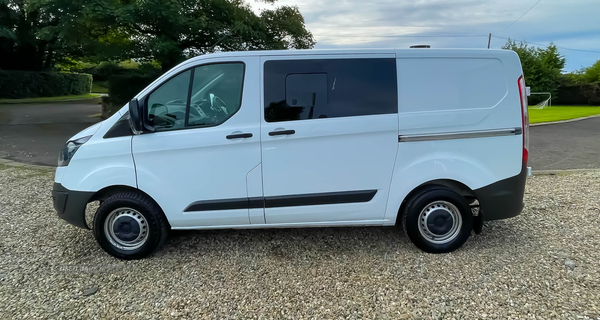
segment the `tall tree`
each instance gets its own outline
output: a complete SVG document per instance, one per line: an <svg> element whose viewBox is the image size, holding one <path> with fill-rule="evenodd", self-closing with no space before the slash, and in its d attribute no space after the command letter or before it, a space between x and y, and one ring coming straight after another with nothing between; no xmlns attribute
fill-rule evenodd
<svg viewBox="0 0 600 320"><path fill-rule="evenodd" d="M217 51L268 49L301 49L312 48L315 42L311 33L306 30L303 17L296 6L281 6L256 14L244 0L0 0L0 69L36 70L49 69L57 62L65 58L91 58L97 60L135 58L143 60L157 60L165 71L190 56Z"/></svg>
<svg viewBox="0 0 600 320"><path fill-rule="evenodd" d="M565 65L565 59L558 51L555 45L551 43L546 49L530 46L524 42L517 42L509 39L507 43L501 48L514 51L518 54L521 61L525 79L528 86L530 86L532 91L543 92L548 92L552 93L553 100L558 97L556 94L561 81L561 72Z"/></svg>
<svg viewBox="0 0 600 320"><path fill-rule="evenodd" d="M134 0L126 2L124 1L117 11L119 24L130 29L136 50L131 55L139 54L141 58L153 59L160 62L163 70L169 69L186 58L192 56L217 51L268 49L311 49L315 43L311 33L305 29L304 20L297 7L291 6L283 6L270 10L266 10L257 15L248 4L241 0Z"/></svg>
<svg viewBox="0 0 600 320"><path fill-rule="evenodd" d="M56 62L66 57L81 57L97 50L116 53L122 51L123 41L128 39L122 35L115 36L115 30L121 30L114 24L115 18L113 13L114 1L110 0L0 0L0 68L5 69L28 70L38 71L52 68Z"/></svg>
<svg viewBox="0 0 600 320"><path fill-rule="evenodd" d="M56 44L38 38L36 32L42 27L50 23L50 19L46 17L38 10L34 9L32 4L24 0L0 0L0 69L40 70L47 66L46 52Z"/></svg>

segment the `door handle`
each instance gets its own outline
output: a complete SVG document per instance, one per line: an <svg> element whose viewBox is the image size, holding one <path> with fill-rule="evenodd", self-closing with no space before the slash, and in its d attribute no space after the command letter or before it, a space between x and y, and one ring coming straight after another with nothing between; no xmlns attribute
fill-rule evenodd
<svg viewBox="0 0 600 320"><path fill-rule="evenodd" d="M279 131L274 131L267 133L271 136L284 135L288 135L295 134L295 130L283 130Z"/></svg>
<svg viewBox="0 0 600 320"><path fill-rule="evenodd" d="M253 136L253 134L251 133L242 133L238 134L235 134L227 135L226 138L229 139L245 138L249 138Z"/></svg>

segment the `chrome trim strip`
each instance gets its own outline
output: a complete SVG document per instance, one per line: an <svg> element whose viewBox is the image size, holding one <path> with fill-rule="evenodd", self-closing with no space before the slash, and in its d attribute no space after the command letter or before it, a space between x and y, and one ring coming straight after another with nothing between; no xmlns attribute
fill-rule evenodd
<svg viewBox="0 0 600 320"><path fill-rule="evenodd" d="M404 135L399 135L398 140L400 142L432 141L439 140L462 139L474 138L489 137L501 136L516 135L522 135L522 128L518 127L513 128L484 130L457 132L442 133L426 134Z"/></svg>

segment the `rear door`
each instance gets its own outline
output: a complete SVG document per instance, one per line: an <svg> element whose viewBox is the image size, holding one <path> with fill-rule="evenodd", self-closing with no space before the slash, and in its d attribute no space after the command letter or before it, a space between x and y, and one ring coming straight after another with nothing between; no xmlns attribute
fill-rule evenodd
<svg viewBox="0 0 600 320"><path fill-rule="evenodd" d="M156 128L156 132L133 136L132 147L139 189L147 193L158 202L174 228L246 225L250 224L248 196L262 196L262 183L260 179L260 168L260 113L258 89L258 57L242 57L244 58L212 59L194 67L180 72L172 77L145 97L147 108ZM264 223L261 205L259 222Z"/></svg>
<svg viewBox="0 0 600 320"><path fill-rule="evenodd" d="M263 94L263 113L261 119L261 131L263 182L265 201L265 218L267 224L290 223L302 223L347 224L383 220L393 167L398 146L398 124L396 63L394 54L362 54L358 55L296 56L261 57Z"/></svg>

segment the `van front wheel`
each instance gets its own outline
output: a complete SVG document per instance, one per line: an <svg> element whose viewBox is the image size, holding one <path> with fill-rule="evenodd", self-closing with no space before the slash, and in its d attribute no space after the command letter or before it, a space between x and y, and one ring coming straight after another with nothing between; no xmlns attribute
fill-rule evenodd
<svg viewBox="0 0 600 320"><path fill-rule="evenodd" d="M100 247L113 256L124 260L139 259L145 257L162 245L166 239L169 230L168 223L160 207L149 197L140 193L132 192L123 192L111 196L101 203L94 217L93 226L94 235Z"/></svg>
<svg viewBox="0 0 600 320"><path fill-rule="evenodd" d="M422 191L413 197L407 204L403 213L403 224L405 231L413 243L422 250L431 253L444 253L451 252L459 248L466 242L470 235L472 228L473 218L471 209L466 199L457 193L449 189L442 187L432 187Z"/></svg>

